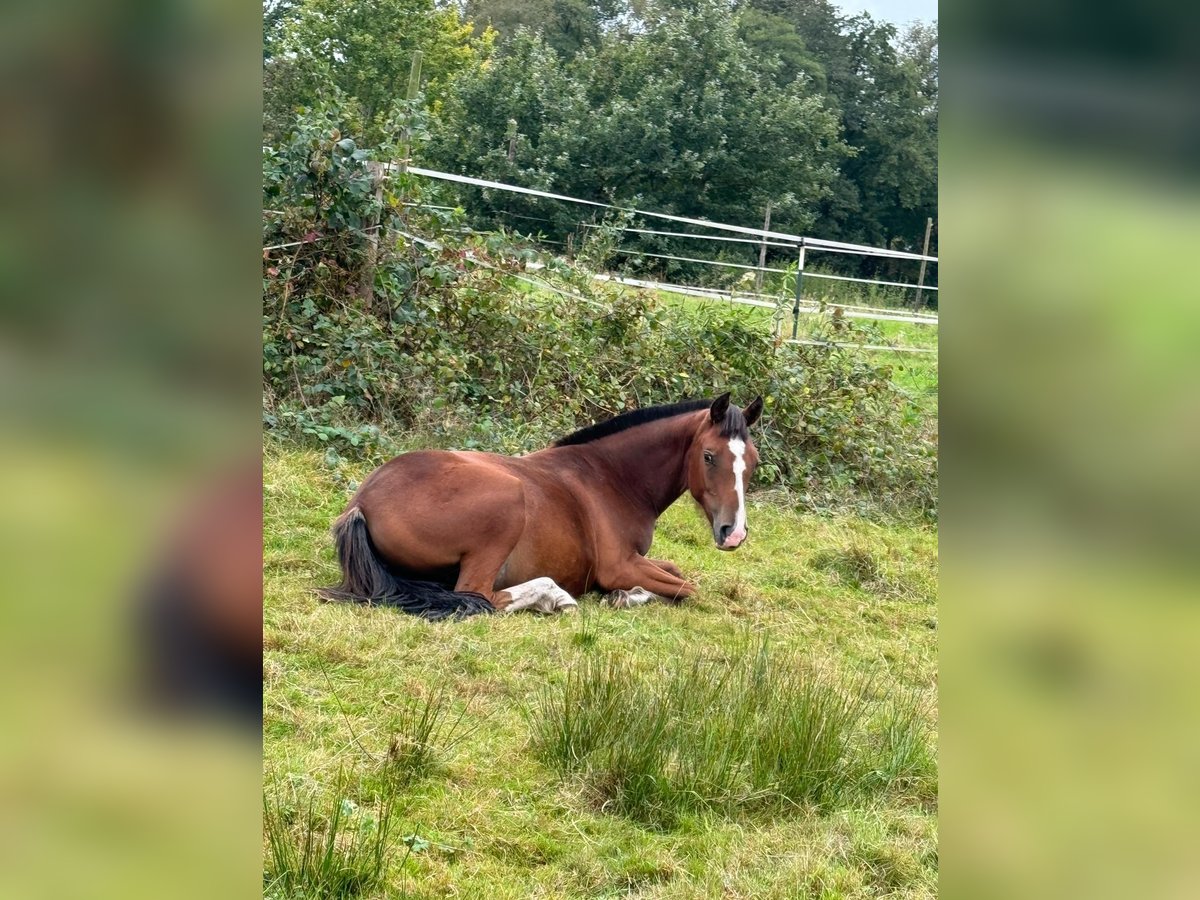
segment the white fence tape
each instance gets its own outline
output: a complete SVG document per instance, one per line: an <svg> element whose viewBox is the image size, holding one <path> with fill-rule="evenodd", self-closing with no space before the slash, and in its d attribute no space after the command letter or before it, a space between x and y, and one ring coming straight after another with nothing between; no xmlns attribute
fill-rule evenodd
<svg viewBox="0 0 1200 900"><path fill-rule="evenodd" d="M708 260L633 250L615 249L613 253L641 256L747 270L793 275L796 273L790 270L713 260ZM895 282L834 275L814 272L806 268L804 277L889 286L936 291L937 287L904 282Z"/></svg>
<svg viewBox="0 0 1200 900"><path fill-rule="evenodd" d="M793 249L798 249L799 244L760 240L749 238L743 238L713 235L707 235L629 227L619 227L623 231L642 234L715 241L743 243L759 247L765 244L770 247ZM605 226L588 223L579 223L583 228L594 229L604 228Z"/></svg>
<svg viewBox="0 0 1200 900"><path fill-rule="evenodd" d="M756 299L764 295L745 295L714 289L693 287L661 282L599 274L592 277L598 280L604 280L647 289L660 290L711 299L719 299L731 302L775 310L781 308L788 312L792 310L793 301L787 300L783 304ZM823 310L820 304L809 301L801 301L800 310L801 314L816 314L838 308L845 317L881 321L889 321L928 325L938 325L936 317L921 316L903 312L861 307L844 307L839 304L827 304Z"/></svg>
<svg viewBox="0 0 1200 900"><path fill-rule="evenodd" d="M877 351L905 352L916 353L937 353L936 349L928 348L906 347L882 345L862 344L804 339L785 339L782 343L829 347L845 349L857 349Z"/></svg>
<svg viewBox="0 0 1200 900"><path fill-rule="evenodd" d="M936 263L937 257L816 238L803 238L799 235L734 225L706 220L636 209L544 191L468 176L409 166L407 170L410 174L486 188L624 212L717 230L797 243L802 240L811 249L895 258L923 260Z"/></svg>

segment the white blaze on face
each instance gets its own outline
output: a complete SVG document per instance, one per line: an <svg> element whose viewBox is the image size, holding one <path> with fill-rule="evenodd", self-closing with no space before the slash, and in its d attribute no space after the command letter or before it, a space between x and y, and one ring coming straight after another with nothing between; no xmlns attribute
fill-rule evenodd
<svg viewBox="0 0 1200 900"><path fill-rule="evenodd" d="M743 440L733 437L729 442L729 447L734 459L732 467L735 478L735 489L737 494L738 506L733 530L725 541L725 547L737 547L746 537L746 523L744 474L746 469L745 455L745 444Z"/></svg>

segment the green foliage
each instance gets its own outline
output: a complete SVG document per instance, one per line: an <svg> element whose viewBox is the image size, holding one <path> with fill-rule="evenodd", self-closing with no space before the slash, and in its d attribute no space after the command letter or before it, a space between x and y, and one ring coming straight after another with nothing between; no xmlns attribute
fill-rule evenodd
<svg viewBox="0 0 1200 900"><path fill-rule="evenodd" d="M585 47L599 43L605 28L618 13L624 4L617 0L466 0L466 16L480 28L484 26L493 28L502 36L509 36L524 28L539 33L550 47L564 57L570 57Z"/></svg>
<svg viewBox="0 0 1200 900"><path fill-rule="evenodd" d="M612 213L607 215L593 228L587 229L582 239L581 246L575 257L575 261L582 270L593 272L603 272L609 269L608 263L621 240L622 230L630 224L633 215L626 213Z"/></svg>
<svg viewBox="0 0 1200 900"><path fill-rule="evenodd" d="M432 165L584 197L753 226L770 200L776 230L918 250L926 216L937 216L937 28L915 23L902 31L865 15L846 17L828 0L751 0L733 4L715 1L593 4L586 38L555 19L569 5L553 0L517 5L499 0L471 3L469 12L497 25L504 40L490 65L463 69L449 84L427 153ZM578 228L579 210L534 200L467 191L468 205L478 224L512 224L511 214L550 220L543 229L557 241ZM912 279L911 265L875 259L832 258L836 271ZM627 246L674 255L694 255L694 245L673 238L626 235ZM704 271L685 264L643 260L630 266L696 278ZM753 248L727 247L722 255L742 264L754 262ZM517 122L516 140L509 140L509 121ZM771 251L776 264L788 257Z"/></svg>
<svg viewBox="0 0 1200 900"><path fill-rule="evenodd" d="M920 408L892 384L890 368L852 350L778 344L759 318L722 304L669 306L652 294L594 282L587 270L548 258L539 290L516 278L532 254L504 233L465 236L445 229L449 221L402 206L416 191L400 175L387 175L377 201L366 166L369 156L342 129L336 107L325 107L302 116L288 146L266 152L265 205L282 213L267 235L272 244L314 234L312 242L271 252L264 261L264 420L268 428L347 451L383 455L396 450L395 436L412 428L462 447L509 452L528 452L577 427L630 408L732 390L742 402L763 393L767 411L756 439L762 456L759 483L790 485L818 509L858 502L876 510L935 513L936 436ZM370 243L361 226L370 220L382 225L369 299L363 285ZM440 242L434 248L402 237L416 230ZM840 339L853 339L852 325L832 318Z"/></svg>
<svg viewBox="0 0 1200 900"><path fill-rule="evenodd" d="M770 198L781 222L797 228L811 227L816 204L827 194L846 150L837 135L837 118L804 81L783 85L764 77L759 55L741 39L726 4L705 0L664 17L652 31L627 37L606 36L597 46L566 62L534 33L522 32L512 37L492 65L462 74L453 84L435 127L429 157L436 166L519 180L521 184L553 186L556 191L585 198L609 197L666 212L740 222L748 209L761 210ZM532 200L521 205L475 192L468 206L481 214L500 209L545 217L548 209ZM557 238L574 229L577 210L550 211ZM519 124L511 162L504 137L510 118Z"/></svg>
<svg viewBox="0 0 1200 900"><path fill-rule="evenodd" d="M918 249L927 215L933 215L937 207L937 38L921 25L910 28L902 42L895 26L877 23L868 16L860 16L848 22L843 52L846 64L831 81L831 90L838 99L844 138L856 151L840 169L838 183L823 210L829 236L876 245L889 245L898 238L907 249Z"/></svg>
<svg viewBox="0 0 1200 900"><path fill-rule="evenodd" d="M781 83L787 84L799 78L809 78L822 92L828 87L824 68L813 53L808 48L806 40L792 22L749 5L742 10L738 19L739 35L746 44L764 56L778 58L776 77Z"/></svg>
<svg viewBox="0 0 1200 900"><path fill-rule="evenodd" d="M563 777L578 774L596 794L599 804L641 821L669 828L687 811L708 810L730 815L764 809L831 808L887 791L904 781L927 776L932 757L915 696L904 694L893 697L879 724L873 726L865 696L869 687L859 679L843 683L760 646L733 648L718 658L693 653L669 667L643 671L627 656L583 657L569 670L563 684L545 688L528 712L534 751Z"/></svg>
<svg viewBox="0 0 1200 900"><path fill-rule="evenodd" d="M395 99L405 98L415 51L422 52L422 79L428 97L436 100L450 76L477 67L490 55L494 32L474 36L472 27L462 21L454 5L437 4L432 0L300 0L294 3L273 3L265 9L264 80L264 130L272 141L285 135L295 108L316 106L336 89L351 100L361 129L374 142L393 136L386 120Z"/></svg>

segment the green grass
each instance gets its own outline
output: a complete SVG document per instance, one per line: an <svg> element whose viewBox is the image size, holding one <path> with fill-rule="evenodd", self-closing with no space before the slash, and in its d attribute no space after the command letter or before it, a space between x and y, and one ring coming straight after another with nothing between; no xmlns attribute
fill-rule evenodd
<svg viewBox="0 0 1200 900"><path fill-rule="evenodd" d="M342 769L323 790L302 778L274 779L264 794L263 824L267 846L264 867L264 895L268 897L343 898L366 896L383 889L393 846L397 791L390 782L377 791L372 807L362 808L353 800L353 779Z"/></svg>
<svg viewBox="0 0 1200 900"><path fill-rule="evenodd" d="M463 897L819 898L934 897L937 889L936 702L936 532L930 528L803 515L783 506L784 495L752 494L749 542L735 554L716 552L699 513L688 503L675 504L659 523L653 554L674 559L700 588L684 605L612 610L587 597L573 617L496 616L434 625L386 610L318 604L310 590L337 577L328 528L367 467L271 445L265 456L264 760L270 805L273 786L301 783L313 791L319 819L344 797L368 811L390 796L394 823L379 880L361 885L358 896ZM553 699L596 694L564 715L550 715ZM661 776L622 786L609 777L632 771ZM620 725L621 746L607 751L600 736ZM306 830L293 813L289 833L293 848ZM264 870L271 871L270 843L264 839ZM293 894L317 896L301 883ZM620 723L602 713L618 708Z"/></svg>
<svg viewBox="0 0 1200 900"><path fill-rule="evenodd" d="M859 677L843 681L810 669L801 656L774 652L766 642L735 644L717 654L689 652L669 665L644 670L633 653L584 659L573 665L562 684L547 687L529 712L535 752L561 774L579 774L602 808L609 807L650 826L673 827L688 813L709 811L740 819L757 813L788 814L807 808L826 811L854 803L868 803L896 786L933 796L935 777L917 693L901 690L882 703L878 724L871 723L870 681Z"/></svg>

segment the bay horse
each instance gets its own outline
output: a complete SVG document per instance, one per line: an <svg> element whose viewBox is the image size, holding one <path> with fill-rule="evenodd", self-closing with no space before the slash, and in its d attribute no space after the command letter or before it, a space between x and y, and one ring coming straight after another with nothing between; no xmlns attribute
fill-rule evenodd
<svg viewBox="0 0 1200 900"><path fill-rule="evenodd" d="M550 447L518 458L482 452L427 450L402 454L376 469L364 481L332 528L343 581L318 592L322 599L387 604L432 620L518 608L565 609L588 590L631 591L637 588L674 603L691 596L695 589L673 562L647 558L657 518L687 490L707 516L717 548L735 550L747 537L745 491L759 460L749 430L764 408L761 396L740 410L726 393L716 398L633 410L561 438Z"/></svg>

